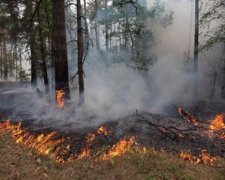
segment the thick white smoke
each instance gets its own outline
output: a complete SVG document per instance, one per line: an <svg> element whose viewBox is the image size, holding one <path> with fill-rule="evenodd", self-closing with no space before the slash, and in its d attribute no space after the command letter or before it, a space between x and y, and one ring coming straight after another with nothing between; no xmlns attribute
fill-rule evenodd
<svg viewBox="0 0 225 180"><path fill-rule="evenodd" d="M149 111L155 113L167 113L173 108L173 104L180 106L188 104L192 99L192 83L193 79L192 74L193 40L194 33L193 31L194 21L190 18L194 18L191 14L193 6L193 2L189 1L165 0L166 5L165 7L174 12L174 19L173 24L165 28L157 28L156 38L158 42L157 46L148 51L153 53L158 56L158 61L154 65L149 67L149 71L142 72L132 69L123 63L107 64L105 57L94 49L90 49L85 65L85 107L78 107L79 96L77 92L72 91L72 98L70 104L63 110L54 110L54 108L46 108L45 102L31 98L29 104L33 105L29 107L20 106L15 107L19 112L26 108L26 112L33 115L35 119L39 119L52 125L64 125L74 123L76 127L95 125L102 122L122 117L135 112L136 109ZM198 88L198 99L206 99L210 96L211 76L212 68L211 64L215 59L214 54L211 53L200 57L199 65ZM190 62L184 62L185 55L190 49ZM108 57L112 56L108 53Z"/></svg>

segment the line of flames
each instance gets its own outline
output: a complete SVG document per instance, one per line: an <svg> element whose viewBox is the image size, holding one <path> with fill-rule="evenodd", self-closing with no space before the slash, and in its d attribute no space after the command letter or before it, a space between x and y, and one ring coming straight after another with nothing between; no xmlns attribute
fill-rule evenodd
<svg viewBox="0 0 225 180"><path fill-rule="evenodd" d="M60 155L64 155L64 154L68 153L72 145L70 144L65 145L66 149L62 149L61 144L65 143L65 139L61 138L57 139L57 132L52 132L48 134L40 134L36 136L31 134L30 134L28 130L21 127L21 123L13 124L9 120L0 123L0 131L10 131L12 134L12 136L16 143L24 145L31 148L35 150L40 154L45 155L53 159L57 162L64 162L71 161L84 158L91 158L95 156L91 153L91 149L88 148L88 144L95 140L97 134L101 134L108 137L109 132L106 127L103 126L99 127L96 134L92 133L88 133L86 137L86 145L84 149L77 155L70 154L68 159L64 160ZM93 160L99 161L97 160L107 160L113 158L111 157L120 156L128 151L141 151L145 153L146 149L139 146L134 137L126 139L122 139L108 150L97 157Z"/></svg>
<svg viewBox="0 0 225 180"><path fill-rule="evenodd" d="M200 164L201 163L205 164L214 165L214 164L217 159L217 158L211 155L206 151L208 150L202 150L200 154L196 156L193 155L189 153L185 152L181 152L179 156L179 157L183 159L191 162L192 163Z"/></svg>
<svg viewBox="0 0 225 180"><path fill-rule="evenodd" d="M179 157L185 160L187 160L193 163L199 164L200 163L214 165L214 163L217 159L217 158L211 155L206 151L208 150L202 150L200 154L197 156L195 156L189 153L185 152L181 152L179 155ZM216 115L216 117L212 120L210 122L209 127L209 131L213 132L217 132L225 129L225 113L223 113ZM225 140L225 132L221 132L223 133L217 133L222 140ZM178 108L178 112L183 115L185 111L184 112L182 108ZM192 115L186 113L185 115L189 116L188 117L188 118L195 119ZM198 125L197 121L193 121L187 120L191 123Z"/></svg>
<svg viewBox="0 0 225 180"><path fill-rule="evenodd" d="M68 153L71 147L71 144L67 144L63 150L61 144L65 143L65 138L57 138L57 133L53 131L53 132L46 134L42 133L38 135L34 135L30 134L28 130L21 127L21 123L13 124L8 120L0 123L0 130L5 131L10 131L12 134L12 136L16 143L25 145L36 150L40 154L49 156L50 158L54 159L58 162L65 162L65 161L60 155ZM121 139L118 143L114 144L111 148L97 156L94 160L107 160L113 158L111 157L120 156L126 152L133 150L141 152L146 152L146 148L141 147L136 141L135 137L131 137L127 139ZM87 158L91 158L96 156L92 154L91 150L88 145L95 140L97 135L102 134L100 135L108 136L110 133L105 126L100 126L95 133L88 133L86 137L86 144L81 152L77 155L71 154L69 158L66 161L70 161L78 159ZM211 156L206 150L202 150L200 154L197 156L192 155L186 152L181 152L179 156L181 158L197 164L201 163L213 165L213 164L216 159L216 157ZM209 126L209 130L213 131L217 131L225 128L224 120L225 118L225 114L223 113L216 116L214 120L212 120ZM221 133L220 137L225 140L225 133Z"/></svg>

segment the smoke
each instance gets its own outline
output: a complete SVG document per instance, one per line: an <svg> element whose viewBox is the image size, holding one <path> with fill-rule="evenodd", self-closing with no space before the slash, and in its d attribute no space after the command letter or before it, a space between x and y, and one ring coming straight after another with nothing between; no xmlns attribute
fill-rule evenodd
<svg viewBox="0 0 225 180"><path fill-rule="evenodd" d="M184 106L190 103L192 99L192 84L193 78L192 73L193 45L193 28L194 24L192 12L193 4L191 1L165 0L166 8L174 12L174 19L173 24L165 28L157 27L156 37L158 44L153 49L149 49L149 52L154 53L158 58L157 63L149 66L149 71L141 71L135 70L129 67L124 63L112 63L108 61L114 54L103 55L95 49L90 49L85 64L85 105L78 108L79 96L77 91L71 91L72 98L68 106L63 110L58 110L51 106L46 104L47 102L34 94L33 90L28 90L24 93L26 97L22 96L13 98L12 101L1 105L1 109L6 109L13 106L14 117L18 116L22 112L26 112L32 118L39 121L36 122L51 126L59 127L64 126L71 128L73 126L77 128L87 126L93 126L110 120L117 119L135 112L137 110L145 110L154 113L169 114L175 109L173 105ZM215 61L212 53L200 57L198 78L199 92L198 99L205 99L209 97L211 80L208 78L212 71L211 62ZM190 60L185 62L185 53L190 52ZM123 53L121 58L130 58L129 54ZM1 102L6 102L3 98Z"/></svg>

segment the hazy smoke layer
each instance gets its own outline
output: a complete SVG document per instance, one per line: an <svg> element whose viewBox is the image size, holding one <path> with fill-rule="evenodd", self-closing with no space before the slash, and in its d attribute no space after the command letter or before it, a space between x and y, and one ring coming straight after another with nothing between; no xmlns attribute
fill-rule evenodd
<svg viewBox="0 0 225 180"><path fill-rule="evenodd" d="M192 99L192 77L193 37L193 23L191 13L192 5L191 1L165 0L167 9L174 11L174 23L165 29L159 28L156 34L158 40L158 44L153 51L158 57L157 63L150 67L148 72L141 72L133 69L122 63L118 64L110 64L106 63L106 58L94 49L91 49L88 55L85 66L85 107L78 107L77 104L79 96L77 92L72 92L73 98L68 106L63 110L56 110L53 107L46 105L46 101L34 95L30 90L25 97L22 96L13 98L11 102L5 102L6 99L1 99L2 104L1 108L13 107L14 116L25 112L34 118L39 120L46 124L57 126L64 125L73 123L75 127L88 126L95 125L99 123L113 119L116 119L134 112L137 110L146 110L155 113L161 113L166 114L171 112L175 105L187 105ZM211 74L216 67L210 66L215 59L212 52L210 55L200 57L199 72L198 76L199 84L199 94L198 98L208 98L210 93ZM189 61L185 61L185 56L190 50L190 57ZM109 53L108 57L112 56Z"/></svg>

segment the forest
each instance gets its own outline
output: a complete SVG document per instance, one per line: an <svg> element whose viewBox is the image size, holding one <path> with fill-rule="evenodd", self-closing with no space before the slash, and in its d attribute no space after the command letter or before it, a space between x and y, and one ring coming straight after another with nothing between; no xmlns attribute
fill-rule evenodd
<svg viewBox="0 0 225 180"><path fill-rule="evenodd" d="M225 0L9 0L0 0L0 178L7 179L225 179Z"/></svg>

